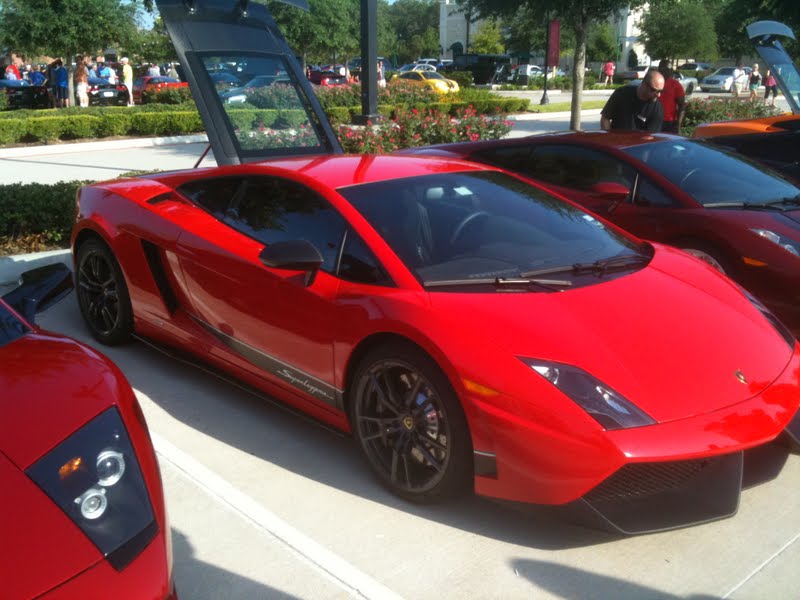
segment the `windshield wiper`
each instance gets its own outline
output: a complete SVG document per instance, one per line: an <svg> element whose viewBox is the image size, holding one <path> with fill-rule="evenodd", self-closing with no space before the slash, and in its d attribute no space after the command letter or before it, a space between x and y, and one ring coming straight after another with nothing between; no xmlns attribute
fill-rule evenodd
<svg viewBox="0 0 800 600"><path fill-rule="evenodd" d="M426 282L422 285L427 288L474 285L492 285L498 288L524 288L533 285L551 291L560 291L560 288L572 286L572 282L567 280L546 279L525 277L524 274L517 278L479 278L465 279L445 280Z"/></svg>
<svg viewBox="0 0 800 600"><path fill-rule="evenodd" d="M790 203L794 203L795 199L789 198L783 199L783 198L776 201L762 203L740 202L742 201L732 202L720 202L703 204L705 208L742 208L748 210L785 210L780 206Z"/></svg>
<svg viewBox="0 0 800 600"><path fill-rule="evenodd" d="M520 274L522 278L551 273L568 272L575 274L586 273L603 273L619 269L625 269L640 264L649 262L650 258L643 255L635 254L637 255L623 255L595 261L592 263L578 263L545 269L525 272Z"/></svg>
<svg viewBox="0 0 800 600"><path fill-rule="evenodd" d="M787 197L781 198L770 202L764 203L770 206L781 205L785 205L800 206L800 193L796 196L792 197Z"/></svg>

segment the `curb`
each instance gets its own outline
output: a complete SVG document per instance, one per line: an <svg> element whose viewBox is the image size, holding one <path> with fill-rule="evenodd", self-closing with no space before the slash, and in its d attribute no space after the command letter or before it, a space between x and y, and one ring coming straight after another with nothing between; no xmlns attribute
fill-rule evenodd
<svg viewBox="0 0 800 600"><path fill-rule="evenodd" d="M72 269L71 251L68 249L59 250L25 254L0 256L0 286L7 286L16 285L21 275L26 271L51 264L60 262L66 265Z"/></svg>
<svg viewBox="0 0 800 600"><path fill-rule="evenodd" d="M30 156L40 156L102 150L110 150L164 146L208 142L206 133L181 136L175 136L144 138L129 138L117 140L75 143L53 144L0 149L0 158L10 158Z"/></svg>

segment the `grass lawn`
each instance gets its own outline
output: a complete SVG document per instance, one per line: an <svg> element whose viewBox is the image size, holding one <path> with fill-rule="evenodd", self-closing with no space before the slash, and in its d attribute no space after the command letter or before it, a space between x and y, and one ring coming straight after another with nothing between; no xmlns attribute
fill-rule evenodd
<svg viewBox="0 0 800 600"><path fill-rule="evenodd" d="M571 109L571 102L558 102L545 105L541 105L532 102L528 112L539 113L570 111ZM604 107L607 101L607 97L600 100L584 100L581 104L582 110L593 109L600 109Z"/></svg>

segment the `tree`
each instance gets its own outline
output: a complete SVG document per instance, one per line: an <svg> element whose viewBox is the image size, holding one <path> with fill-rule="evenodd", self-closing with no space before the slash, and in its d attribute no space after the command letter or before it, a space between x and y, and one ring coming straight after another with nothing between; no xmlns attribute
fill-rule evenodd
<svg viewBox="0 0 800 600"><path fill-rule="evenodd" d="M587 41L586 56L588 61L602 62L614 59L619 53L619 47L616 36L610 23L606 22L592 25L587 36Z"/></svg>
<svg viewBox="0 0 800 600"><path fill-rule="evenodd" d="M590 23L605 21L616 11L626 7L636 8L642 4L644 0L458 0L462 6L476 11L482 16L512 16L520 6L524 6L535 14L546 15L551 19L558 18L571 29L575 36L574 67L572 75L573 89L570 124L571 129L580 129L582 93L585 71L587 37Z"/></svg>
<svg viewBox="0 0 800 600"><path fill-rule="evenodd" d="M725 0L716 13L715 23L721 54L739 59L741 56L753 54L753 46L746 34L746 26L753 22L761 20L770 20L783 22L794 30L796 34L800 34L800 3L795 0ZM796 56L800 49L797 43L786 41L785 45L788 53Z"/></svg>
<svg viewBox="0 0 800 600"><path fill-rule="evenodd" d="M477 34L473 36L468 52L480 54L496 54L503 53L505 48L499 23L494 19L490 19L484 22Z"/></svg>
<svg viewBox="0 0 800 600"><path fill-rule="evenodd" d="M101 49L116 44L123 44L135 34L135 23L136 5L122 0L3 0L0 4L0 22L4 23L0 31L0 46L6 46L24 54L62 56L69 73L69 97L74 99L72 61L79 55L94 55Z"/></svg>
<svg viewBox="0 0 800 600"><path fill-rule="evenodd" d="M177 55L162 19L158 17L154 22L152 29L138 29L126 45L127 55L135 62L172 62L177 61Z"/></svg>
<svg viewBox="0 0 800 600"><path fill-rule="evenodd" d="M712 17L698 0L685 0L679 3L656 5L644 14L639 24L641 32L640 40L649 56L664 59L674 59L688 57L709 60L716 59L718 53L717 40Z"/></svg>
<svg viewBox="0 0 800 600"><path fill-rule="evenodd" d="M393 50L401 62L411 62L421 57L430 56L439 57L442 50L439 43L439 3L435 0L397 0L392 4L387 5L384 10L388 26L396 33L396 46Z"/></svg>
<svg viewBox="0 0 800 600"><path fill-rule="evenodd" d="M313 61L325 62L335 62L358 53L360 45L360 0L309 0L310 11L306 12L296 7L279 2L269 2L268 8L292 49L303 57L305 63L310 57Z"/></svg>

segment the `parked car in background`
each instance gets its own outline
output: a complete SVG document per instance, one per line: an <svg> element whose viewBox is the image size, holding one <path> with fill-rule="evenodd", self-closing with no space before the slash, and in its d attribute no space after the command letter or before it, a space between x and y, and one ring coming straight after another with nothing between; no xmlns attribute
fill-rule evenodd
<svg viewBox="0 0 800 600"><path fill-rule="evenodd" d="M638 66L629 68L626 70L618 73L614 78L624 81L628 81L640 79L643 79L650 66L640 65Z"/></svg>
<svg viewBox="0 0 800 600"><path fill-rule="evenodd" d="M235 88L241 87L242 83L240 79L232 73L223 71L218 71L209 73L209 76L217 89L221 91L229 90Z"/></svg>
<svg viewBox="0 0 800 600"><path fill-rule="evenodd" d="M8 109L32 109L49 108L51 100L48 89L44 86L34 86L25 80L16 80L0 79L0 92L6 95Z"/></svg>
<svg viewBox="0 0 800 600"><path fill-rule="evenodd" d="M321 86L328 86L343 85L348 83L348 78L340 71L344 68L341 69L337 68L335 70L331 68L321 68L317 70L312 69L309 74L308 80L313 84Z"/></svg>
<svg viewBox="0 0 800 600"><path fill-rule="evenodd" d="M40 329L34 323L35 315L60 300L72 289L72 273L61 263L23 273L20 286L4 295L0 302L0 400L3 416L0 420L0 480L3 488L0 517L4 546L2 596L9 599L106 597L120 600L155 599L177 600L172 571L172 547L159 468L147 426L136 396L121 371L101 353L72 339ZM115 298L108 295L92 307L99 314L114 304ZM109 275L95 270L97 286Z"/></svg>
<svg viewBox="0 0 800 600"><path fill-rule="evenodd" d="M420 87L425 87L439 93L454 93L459 91L459 87L457 82L446 78L438 72L422 71L409 71L397 75L390 80L390 85L394 86L403 85L410 85Z"/></svg>
<svg viewBox="0 0 800 600"><path fill-rule="evenodd" d="M135 105L143 103L144 97L150 93L155 93L162 90L170 88L184 88L188 87L188 83L180 81L176 79L164 76L143 76L134 80L132 93Z"/></svg>
<svg viewBox="0 0 800 600"><path fill-rule="evenodd" d="M111 84L105 79L97 77L93 77L88 79L88 93L90 106L119 106L128 104L128 91L126 86L122 83L116 84ZM77 92L76 93L76 102L78 101Z"/></svg>
<svg viewBox="0 0 800 600"><path fill-rule="evenodd" d="M510 69L511 63L511 59L510 55L502 54L461 54L454 57L453 63L448 66L442 68L448 71L468 71L472 72L475 84L487 84L493 81L495 77L502 68Z"/></svg>
<svg viewBox="0 0 800 600"><path fill-rule="evenodd" d="M394 74L395 76L400 74L414 71L421 72L436 72L437 68L432 65L424 63L409 63L402 66L396 70Z"/></svg>
<svg viewBox="0 0 800 600"><path fill-rule="evenodd" d="M258 90L268 88L275 85L286 85L291 83L290 78L285 73L280 75L261 75L254 77L241 86L234 88L221 89L215 85L223 104L240 104L248 101L248 96Z"/></svg>
<svg viewBox="0 0 800 600"><path fill-rule="evenodd" d="M698 83L697 78L685 75L685 74L678 71L673 71L673 78L679 82L687 95L691 95L698 87ZM636 79L629 81L629 85L637 86L642 83L643 79Z"/></svg>
<svg viewBox="0 0 800 600"><path fill-rule="evenodd" d="M638 132L594 132L535 135L526 138L450 144L408 150L404 152L467 159L501 167L544 185L640 237L679 247L713 265L752 292L795 332L800 334L800 187L769 170L710 144L673 135Z"/></svg>
<svg viewBox="0 0 800 600"><path fill-rule="evenodd" d="M677 70L682 71L691 71L695 72L702 71L708 71L713 69L712 64L703 62L688 62L684 63L677 67Z"/></svg>
<svg viewBox="0 0 800 600"><path fill-rule="evenodd" d="M735 67L723 67L718 69L713 73L703 78L700 84L701 90L705 92L730 92L733 81L733 74ZM743 67L749 78L752 71L751 67Z"/></svg>

